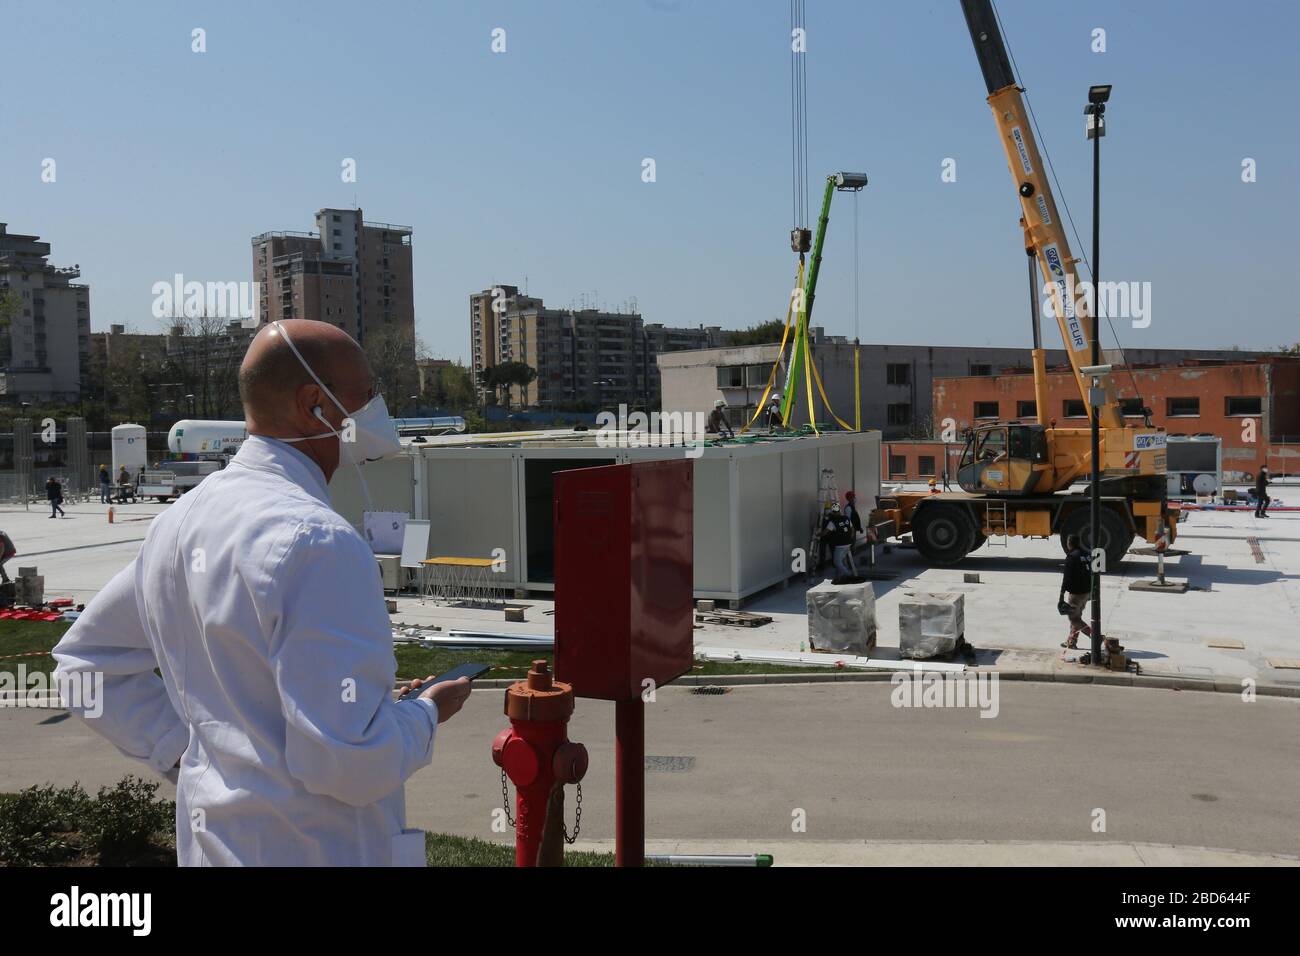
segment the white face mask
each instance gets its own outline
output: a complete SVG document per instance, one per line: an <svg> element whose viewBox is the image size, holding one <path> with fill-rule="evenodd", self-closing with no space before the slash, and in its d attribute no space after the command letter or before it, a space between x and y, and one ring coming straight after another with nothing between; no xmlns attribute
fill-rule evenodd
<svg viewBox="0 0 1300 956"><path fill-rule="evenodd" d="M294 354L312 378L345 416L342 432L337 431L322 414L319 406L314 411L316 416L330 431L318 435L279 439L289 443L320 439L333 435L339 439L340 460L357 465L369 461L392 457L402 451L394 423L389 414L382 395L376 395L358 410L350 413L310 367L291 340L283 326L277 320L274 324Z"/></svg>

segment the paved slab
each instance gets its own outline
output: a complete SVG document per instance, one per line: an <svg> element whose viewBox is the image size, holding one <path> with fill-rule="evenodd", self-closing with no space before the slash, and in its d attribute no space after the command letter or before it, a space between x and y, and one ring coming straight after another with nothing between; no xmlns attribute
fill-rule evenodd
<svg viewBox="0 0 1300 956"><path fill-rule="evenodd" d="M1040 864L1138 861L1138 843L1300 857L1300 735L1300 700L1264 697L1247 704L1237 695L1001 681L997 718L982 718L975 709L894 708L890 683L743 686L719 696L698 696L679 688L664 688L647 712L647 754L672 758L647 775L648 834L652 839L750 853L806 845L801 859L826 862L901 861L956 863L1018 861L1041 848ZM494 828L494 811L501 806L501 772L491 763L490 741L505 726L500 689L474 692L460 716L442 729L434 765L417 773L406 786L410 825L506 842L510 836ZM79 722L56 711L0 708L0 792L49 781L63 785L78 780L91 791L139 768ZM604 702L580 701L569 733L591 751L591 768L584 784L583 840L611 840L613 833L613 706ZM1140 851L1142 862L1179 859ZM1104 810L1105 832L1094 831Z"/></svg>
<svg viewBox="0 0 1300 956"><path fill-rule="evenodd" d="M168 506L154 503L115 505L115 523L109 524L107 516L109 505L98 504L97 496L92 502L68 503L63 506L67 517L51 519L48 505L33 502L30 510L12 506L0 508L0 527L10 535L19 553L5 565L12 578L19 566L36 566L45 579L46 596L70 596L78 603L85 603L137 554L152 518Z"/></svg>
<svg viewBox="0 0 1300 956"><path fill-rule="evenodd" d="M1219 867L1300 866L1300 858L1274 854L1254 853L1199 847L1182 847L1154 844L1101 842L1096 843L996 842L985 841L911 842L866 841L675 841L651 840L646 843L646 855L771 854L774 866L941 866L945 867L1016 866L1122 866L1127 867L1214 866ZM571 849L613 853L614 841L577 841Z"/></svg>
<svg viewBox="0 0 1300 956"><path fill-rule="evenodd" d="M1300 658L1300 512L1261 520L1246 512L1189 512L1177 542L1192 553L1167 561L1167 576L1189 582L1193 589L1181 595L1129 591L1131 581L1154 577L1155 558L1132 557L1103 583L1103 628L1108 635L1119 638L1146 674L1236 681L1244 679L1300 687L1300 671L1269 663ZM981 650L980 666L1017 671L1070 670L1059 645L1068 630L1055 610L1062 558L1056 540L1011 540L1001 548L993 540L955 569L928 568L915 550L896 547L879 557L880 566L898 573L896 580L875 582L879 631L876 658L898 657L898 602L907 590L964 592L968 640ZM0 509L0 525L14 538L20 553L8 567L35 563L46 578L46 593L86 601L136 554L152 517L169 506L153 504L118 506L116 524L106 522L107 505L69 505L67 519L49 519L45 510ZM742 649L796 651L807 645L805 586L793 583L759 594L746 608L772 616L773 623L752 629L707 624L695 629L696 644ZM506 622L500 610L451 608L403 596L393 622L508 633L553 634L553 603L543 597L520 600L527 606L523 623ZM969 572L979 573L981 584L964 583ZM1216 646L1239 640L1243 648ZM1264 560L1256 561L1252 539Z"/></svg>

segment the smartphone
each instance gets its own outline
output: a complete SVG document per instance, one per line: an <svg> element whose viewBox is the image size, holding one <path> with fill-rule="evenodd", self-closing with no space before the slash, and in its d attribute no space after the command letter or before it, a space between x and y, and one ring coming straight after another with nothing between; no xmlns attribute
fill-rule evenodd
<svg viewBox="0 0 1300 956"><path fill-rule="evenodd" d="M410 687L397 699L401 700L418 697L421 692L435 683L457 679L463 676L472 681L490 670L490 665L474 663L465 663L458 666L445 673L433 678L417 687Z"/></svg>

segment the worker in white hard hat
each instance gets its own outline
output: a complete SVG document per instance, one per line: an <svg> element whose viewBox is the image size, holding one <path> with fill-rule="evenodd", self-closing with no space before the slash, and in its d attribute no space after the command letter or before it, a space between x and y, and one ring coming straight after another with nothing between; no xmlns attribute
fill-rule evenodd
<svg viewBox="0 0 1300 956"><path fill-rule="evenodd" d="M779 393L773 395L766 410L766 425L771 432L783 426L783 417L781 411L781 397Z"/></svg>
<svg viewBox="0 0 1300 956"><path fill-rule="evenodd" d="M714 402L714 407L706 423L706 432L728 438L735 437L726 415L726 403L724 399L719 399Z"/></svg>
<svg viewBox="0 0 1300 956"><path fill-rule="evenodd" d="M852 556L852 547L854 532L851 518L843 512L837 500L831 504L823 519L822 534L823 541L832 548L832 556L837 577L855 576L856 572Z"/></svg>

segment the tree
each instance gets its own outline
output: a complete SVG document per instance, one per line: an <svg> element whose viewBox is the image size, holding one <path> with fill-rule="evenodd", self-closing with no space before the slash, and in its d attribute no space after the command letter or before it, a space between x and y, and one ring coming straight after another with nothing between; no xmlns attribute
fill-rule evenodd
<svg viewBox="0 0 1300 956"><path fill-rule="evenodd" d="M204 419L222 419L241 414L238 393L238 371L246 346L244 336L231 336L227 319L204 315L168 319L169 332L174 329L180 334L168 336L165 369L169 376L169 388L175 391L169 397L180 417L196 417Z"/></svg>
<svg viewBox="0 0 1300 956"><path fill-rule="evenodd" d="M17 292L7 286L0 287L0 325L6 327L21 307L21 298Z"/></svg>
<svg viewBox="0 0 1300 956"><path fill-rule="evenodd" d="M909 439L925 441L936 439L934 417L931 412L914 418L908 424L906 435Z"/></svg>
<svg viewBox="0 0 1300 956"><path fill-rule="evenodd" d="M783 320L774 319L750 327L744 330L727 332L727 345L735 346L774 344L780 344L785 325Z"/></svg>
<svg viewBox="0 0 1300 956"><path fill-rule="evenodd" d="M506 389L506 405L508 411L512 406L512 396L510 390L513 386L521 389L521 405L524 399L523 390L537 378L537 371L524 363L515 361L507 361L484 369L479 376L481 386L499 395L501 389Z"/></svg>
<svg viewBox="0 0 1300 956"><path fill-rule="evenodd" d="M12 319L17 315L21 306L21 298L17 292L7 286L0 287L0 365L8 365L11 354L11 342L9 332Z"/></svg>
<svg viewBox="0 0 1300 956"><path fill-rule="evenodd" d="M380 390L390 411L396 413L409 405L410 397L421 393L419 376L415 361L424 351L423 344L416 338L413 327L405 327L394 324L385 324L366 329L364 336L363 350L380 385Z"/></svg>
<svg viewBox="0 0 1300 956"><path fill-rule="evenodd" d="M443 368L438 378L438 403L444 406L453 413L461 413L477 408L477 393L470 370L463 364L457 362Z"/></svg>

